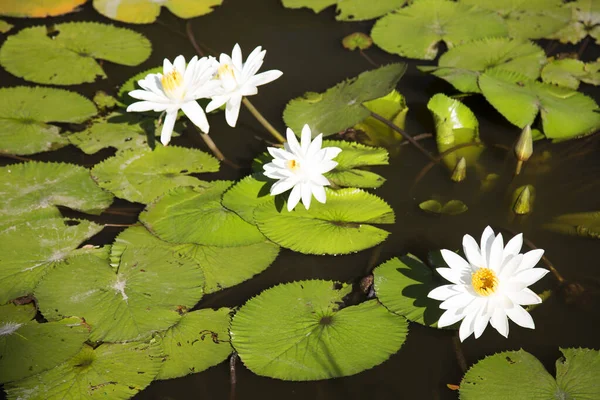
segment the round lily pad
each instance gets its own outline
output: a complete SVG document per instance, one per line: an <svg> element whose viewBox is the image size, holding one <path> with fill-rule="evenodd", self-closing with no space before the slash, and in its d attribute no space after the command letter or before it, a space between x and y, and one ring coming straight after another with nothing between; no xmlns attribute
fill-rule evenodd
<svg viewBox="0 0 600 400"><path fill-rule="evenodd" d="M385 307L389 310L410 320L428 326L436 327L439 319L443 312L439 307L439 302L426 297L429 292L442 283L437 282L430 268L413 255L409 254L398 258L394 258L378 266L374 271L374 287L377 297Z"/></svg>
<svg viewBox="0 0 600 400"><path fill-rule="evenodd" d="M96 10L103 15L114 20L128 23L141 24L152 23L157 19L163 6L179 18L189 19L207 14L213 11L213 8L222 4L223 0L159 0L93 0L93 5Z"/></svg>
<svg viewBox="0 0 600 400"><path fill-rule="evenodd" d="M340 288L335 282L315 280L278 285L265 291L250 300L235 313L231 324L230 333L233 346L247 368L256 374L279 379L299 381L326 379L356 374L382 363L399 350L406 338L408 331L406 319L392 314L374 299L358 305L343 308L343 298L351 291L349 286Z"/></svg>
<svg viewBox="0 0 600 400"><path fill-rule="evenodd" d="M185 187L173 189L157 201L149 205L140 215L140 221L153 233L163 240L174 243L190 243L225 247L247 245L263 242L265 238L255 226L250 224L221 204L221 195L232 185L231 181L213 181L209 187Z"/></svg>
<svg viewBox="0 0 600 400"><path fill-rule="evenodd" d="M232 186L223 194L222 201L223 206L233 211L247 222L254 224L254 210L259 206L266 203L274 203L274 198L270 194L269 190L273 182L270 178L266 178L262 173L255 173L244 178Z"/></svg>
<svg viewBox="0 0 600 400"><path fill-rule="evenodd" d="M357 49L362 50L368 49L372 45L373 41L367 34L360 32L355 32L343 38L342 43L343 47L347 49L352 51Z"/></svg>
<svg viewBox="0 0 600 400"><path fill-rule="evenodd" d="M62 15L73 11L88 0L54 0L50 1L46 0L3 0L0 4L0 15L3 15L13 17L22 17L39 18Z"/></svg>
<svg viewBox="0 0 600 400"><path fill-rule="evenodd" d="M385 182L385 178L364 168L376 165L388 165L389 154L385 148L367 146L357 143L341 141L323 141L323 147L328 147L333 146L341 148L342 152L334 160L339 164L332 170L324 175L334 185L345 187L370 188L376 188L380 186Z"/></svg>
<svg viewBox="0 0 600 400"><path fill-rule="evenodd" d="M73 257L66 263L49 274L37 288L35 294L41 312L49 320L61 318L66 315L80 315L93 327L89 338L94 341L103 341L110 342L148 339L155 331L167 330L181 318L179 311L192 307L202 298L204 281L201 269L193 260L161 248L131 247L124 250L120 258L117 270L111 268L108 261L90 254Z"/></svg>
<svg viewBox="0 0 600 400"><path fill-rule="evenodd" d="M388 204L376 196L358 189L347 188L338 190L326 189L327 200L325 204L315 202L308 211L303 207L299 207L291 212L284 208L277 207L274 203L267 203L257 208L254 213L255 220L261 232L268 238L283 247L307 254L345 254L355 252L369 248L378 244L387 238L389 232L369 224L389 224L394 223L394 213Z"/></svg>
<svg viewBox="0 0 600 400"><path fill-rule="evenodd" d="M0 89L0 152L22 155L27 155L57 149L68 144L66 137L60 134L60 128L47 122L80 123L85 121L98 113L96 108L90 100L76 93L65 90L41 87L14 87Z"/></svg>
<svg viewBox="0 0 600 400"><path fill-rule="evenodd" d="M11 36L5 41L0 50L0 64L10 73L32 82L59 85L70 85L96 81L97 77L106 78L106 74L96 59L100 59L128 66L136 66L147 59L151 52L151 43L142 35L129 29L93 22L71 22L55 25L50 36L45 26L39 26L26 28ZM41 59L45 62L31 62Z"/></svg>
<svg viewBox="0 0 600 400"><path fill-rule="evenodd" d="M93 178L99 186L128 201L148 204L163 194L176 187L185 186L205 186L209 184L189 175L193 173L214 172L219 171L219 164L218 160L206 153L199 150L174 146L158 146L154 149L126 149L96 165L91 172Z"/></svg>
<svg viewBox="0 0 600 400"><path fill-rule="evenodd" d="M165 357L162 367L156 379L168 379L180 377L193 373L198 373L222 362L233 352L229 340L229 330L231 308L222 308L218 310L202 309L185 314L178 323L165 332L162 341Z"/></svg>
<svg viewBox="0 0 600 400"><path fill-rule="evenodd" d="M306 7L312 9L315 13L319 13L324 9L333 5L337 5L337 12L336 19L343 21L353 21L374 19L387 13L403 6L407 0L379 0L375 2L366 2L363 0L282 0L284 7L293 9Z"/></svg>
<svg viewBox="0 0 600 400"><path fill-rule="evenodd" d="M573 59L561 59L557 60L553 60L544 67L541 73L542 80L545 82L565 87L576 90L579 86L580 82L584 82L589 84L596 85L600 85L600 62L585 63L579 60Z"/></svg>
<svg viewBox="0 0 600 400"><path fill-rule="evenodd" d="M64 220L60 218L53 218L21 223L0 232L0 295L0 305L12 299L30 294L44 275L54 266L62 263L79 244L100 231L103 227L89 221L77 220ZM77 312L65 316L78 315Z"/></svg>
<svg viewBox="0 0 600 400"><path fill-rule="evenodd" d="M99 399L124 400L129 399L149 385L160 369L162 362L161 354L162 348L160 342L153 340L148 343L131 342L127 343L102 343L96 349L86 344L79 353L64 363L55 368L23 380L5 385L5 390L10 400L24 399L35 400L88 399Z"/></svg>

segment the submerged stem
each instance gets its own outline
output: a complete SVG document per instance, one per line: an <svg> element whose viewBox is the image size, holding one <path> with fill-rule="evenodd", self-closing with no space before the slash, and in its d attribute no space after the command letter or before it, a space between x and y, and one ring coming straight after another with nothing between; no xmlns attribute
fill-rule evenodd
<svg viewBox="0 0 600 400"><path fill-rule="evenodd" d="M467 371L468 367L467 364L466 359L462 350L461 343L459 337L459 331L457 330L453 336L452 340L455 353L458 364L463 374Z"/></svg>
<svg viewBox="0 0 600 400"><path fill-rule="evenodd" d="M191 20L186 23L186 34L192 45L200 57L204 57L205 55L204 53L196 41L195 37L192 31L192 29Z"/></svg>
<svg viewBox="0 0 600 400"><path fill-rule="evenodd" d="M229 362L230 376L230 400L234 400L236 396L235 393L236 386L237 382L236 371L236 363L238 358L238 354L234 351L231 355Z"/></svg>
<svg viewBox="0 0 600 400"><path fill-rule="evenodd" d="M200 136L205 143L218 160L235 168L239 169L238 165L228 160L219 149L208 133L204 133L200 131Z"/></svg>
<svg viewBox="0 0 600 400"><path fill-rule="evenodd" d="M262 115L252 104L248 99L244 97L242 101L245 106L265 129L281 143L285 143L286 140Z"/></svg>

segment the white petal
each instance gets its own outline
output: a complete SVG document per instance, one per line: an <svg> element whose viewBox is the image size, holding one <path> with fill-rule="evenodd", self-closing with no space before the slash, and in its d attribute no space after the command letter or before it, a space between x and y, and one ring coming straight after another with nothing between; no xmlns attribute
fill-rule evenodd
<svg viewBox="0 0 600 400"><path fill-rule="evenodd" d="M138 81L138 85L143 89L161 95L165 95L162 87L161 80L162 75L156 74L149 74L143 79Z"/></svg>
<svg viewBox="0 0 600 400"><path fill-rule="evenodd" d="M173 66L170 61L166 58L163 61L163 73L164 75L168 75L173 70Z"/></svg>
<svg viewBox="0 0 600 400"><path fill-rule="evenodd" d="M457 309L466 307L474 301L475 297L467 293L461 293L449 298L438 306L442 309L450 309L457 308Z"/></svg>
<svg viewBox="0 0 600 400"><path fill-rule="evenodd" d="M334 161L323 161L317 166L316 171L317 172L321 174L323 174L332 170L336 167L337 167L338 163Z"/></svg>
<svg viewBox="0 0 600 400"><path fill-rule="evenodd" d="M459 270L450 268L436 268L437 272L443 277L447 280L455 284L464 284L463 280L461 278L463 274L463 272Z"/></svg>
<svg viewBox="0 0 600 400"><path fill-rule="evenodd" d="M129 91L128 95L133 98L157 103L169 104L173 102L170 99L163 95L157 94L153 92L145 90L134 90L130 92Z"/></svg>
<svg viewBox="0 0 600 400"><path fill-rule="evenodd" d="M509 330L508 321L506 314L503 308L498 307L494 309L492 316L490 320L491 325L503 336L506 338L508 335Z"/></svg>
<svg viewBox="0 0 600 400"><path fill-rule="evenodd" d="M181 107L182 110L189 119L205 133L209 133L209 124L207 120L206 116L204 112L200 106L195 100L190 102L184 103Z"/></svg>
<svg viewBox="0 0 600 400"><path fill-rule="evenodd" d="M465 316L465 317L462 322L459 329L459 337L461 341L462 342L474 332L474 327L475 313L470 313Z"/></svg>
<svg viewBox="0 0 600 400"><path fill-rule="evenodd" d="M538 295L528 288L524 288L524 289L518 292L512 293L505 293L514 303L521 305L526 305L539 304L543 301Z"/></svg>
<svg viewBox="0 0 600 400"><path fill-rule="evenodd" d="M312 137L311 130L308 124L305 124L302 129L301 134L301 142L300 140L301 150L303 155L306 155L309 147L311 143Z"/></svg>
<svg viewBox="0 0 600 400"><path fill-rule="evenodd" d="M512 238L506 245L504 249L504 260L505 260L510 256L516 256L520 251L522 247L523 241L523 234L521 233Z"/></svg>
<svg viewBox="0 0 600 400"><path fill-rule="evenodd" d="M533 320L530 314L519 305L515 304L513 307L505 309L507 316L514 322L522 327L527 328L534 329L535 325Z"/></svg>
<svg viewBox="0 0 600 400"><path fill-rule="evenodd" d="M301 189L299 185L295 185L289 195L287 203L287 207L288 211L292 211L296 206L299 202L301 197Z"/></svg>
<svg viewBox="0 0 600 400"><path fill-rule="evenodd" d="M491 315L487 313L478 313L475 319L474 324L474 336L476 339L480 337L484 331L487 326L489 321L490 321Z"/></svg>
<svg viewBox="0 0 600 400"><path fill-rule="evenodd" d="M333 147L328 147L324 148L325 152L324 159L328 159L330 160L334 158L342 152L342 150L341 148L335 147L331 146Z"/></svg>
<svg viewBox="0 0 600 400"><path fill-rule="evenodd" d="M226 96L214 96L212 97L212 101L208 104L206 108L206 112L211 112L219 108L229 100L230 96L228 95Z"/></svg>
<svg viewBox="0 0 600 400"><path fill-rule="evenodd" d="M294 132L289 128L287 128L286 132L287 144L290 148L290 152L297 155L301 154L301 148L296 136Z"/></svg>
<svg viewBox="0 0 600 400"><path fill-rule="evenodd" d="M485 264L484 267L487 267L489 254L490 254L491 246L495 238L494 232L491 227L487 226L482 234L480 245L480 249L483 263Z"/></svg>
<svg viewBox="0 0 600 400"><path fill-rule="evenodd" d="M166 146L170 141L177 116L177 110L171 110L167 112L164 120L160 138L162 144Z"/></svg>
<svg viewBox="0 0 600 400"><path fill-rule="evenodd" d="M198 72L196 68L198 62L198 58L199 57L195 56L188 62L186 69L185 67L185 72L183 75L184 82L187 86L188 85L192 84L192 79L195 75Z"/></svg>
<svg viewBox="0 0 600 400"><path fill-rule="evenodd" d="M326 192L323 186L316 185L312 185L312 193L318 202L322 203L326 203Z"/></svg>
<svg viewBox="0 0 600 400"><path fill-rule="evenodd" d="M242 69L242 54L240 46L236 43L234 46L232 53L232 57L231 57L233 65L239 70L241 71Z"/></svg>
<svg viewBox="0 0 600 400"><path fill-rule="evenodd" d="M329 180L325 177L322 175L311 176L311 182L316 186L329 186L330 184Z"/></svg>
<svg viewBox="0 0 600 400"><path fill-rule="evenodd" d="M156 103L148 101L139 101L141 102L136 102L129 105L126 110L128 112L139 112L154 111L159 112L164 111L172 105L168 104L164 104Z"/></svg>
<svg viewBox="0 0 600 400"><path fill-rule="evenodd" d="M536 282L546 275L550 271L542 268L534 268L532 269L528 269L517 273L514 277L514 281L522 282L525 286L529 286Z"/></svg>
<svg viewBox="0 0 600 400"><path fill-rule="evenodd" d="M502 234L498 234L492 243L490 251L488 258L487 268L488 268L497 273L498 273L503 261L503 253L504 247Z"/></svg>
<svg viewBox="0 0 600 400"><path fill-rule="evenodd" d="M185 59L183 55L180 55L175 58L173 65L174 68L180 73L182 77L185 75L186 66Z"/></svg>
<svg viewBox="0 0 600 400"><path fill-rule="evenodd" d="M269 70L253 76L246 82L254 86L259 86L264 85L273 81L277 79L283 75L282 71L276 70Z"/></svg>
<svg viewBox="0 0 600 400"><path fill-rule="evenodd" d="M227 103L225 114L227 123L232 127L235 127L239 114L242 100L242 96L235 95L231 97Z"/></svg>
<svg viewBox="0 0 600 400"><path fill-rule="evenodd" d="M319 134L319 135L315 137L313 141L310 144L307 150L306 155L307 158L310 157L315 154L320 150L321 150L322 142L322 134Z"/></svg>
<svg viewBox="0 0 600 400"><path fill-rule="evenodd" d="M523 256L522 254L519 254L514 257L512 257L509 261L504 264L498 274L502 281L503 280L510 278L514 273L522 262Z"/></svg>
<svg viewBox="0 0 600 400"><path fill-rule="evenodd" d="M452 325L457 322L464 318L466 316L463 314L456 311L458 310L453 309L451 310L446 310L440 317L438 321L438 327L442 328L448 326Z"/></svg>
<svg viewBox="0 0 600 400"><path fill-rule="evenodd" d="M442 301L446 300L451 297L457 295L458 293L457 291L452 289L455 285L442 285L432 290L428 293L428 297L433 299Z"/></svg>
<svg viewBox="0 0 600 400"><path fill-rule="evenodd" d="M295 158L294 154L291 153L283 149L271 147L267 149L270 154L275 158L281 159L287 161Z"/></svg>
<svg viewBox="0 0 600 400"><path fill-rule="evenodd" d="M256 86L250 85L245 85L239 89L239 94L243 96L249 96L256 95L258 92L258 90Z"/></svg>
<svg viewBox="0 0 600 400"><path fill-rule="evenodd" d="M484 265L483 262L479 246L473 237L469 235L464 235L463 240L463 250L467 259L471 265L480 267Z"/></svg>
<svg viewBox="0 0 600 400"><path fill-rule="evenodd" d="M540 249L536 249L528 252L523 255L523 259L521 263L517 269L518 272L533 268L538 264L544 253L544 250Z"/></svg>
<svg viewBox="0 0 600 400"><path fill-rule="evenodd" d="M441 254L444 260L450 268L459 271L466 271L470 272L471 268L470 264L459 255L449 250L441 249Z"/></svg>
<svg viewBox="0 0 600 400"><path fill-rule="evenodd" d="M296 183L292 180L283 180L275 183L271 186L270 193L272 195L277 195L287 191L293 188Z"/></svg>
<svg viewBox="0 0 600 400"><path fill-rule="evenodd" d="M242 79L244 82L256 74L257 71L259 70L263 63L264 58L266 54L266 49L264 52L261 47L262 46L258 46L249 54L243 67L242 74Z"/></svg>
<svg viewBox="0 0 600 400"><path fill-rule="evenodd" d="M309 183L305 183L301 185L301 194L302 202L307 210L309 209L311 203L312 195L312 191L311 184Z"/></svg>

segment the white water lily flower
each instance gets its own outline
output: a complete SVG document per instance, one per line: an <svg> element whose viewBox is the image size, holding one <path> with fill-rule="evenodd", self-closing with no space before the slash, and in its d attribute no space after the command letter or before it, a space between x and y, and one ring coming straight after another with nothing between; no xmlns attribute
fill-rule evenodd
<svg viewBox="0 0 600 400"><path fill-rule="evenodd" d="M134 90L128 93L131 97L141 100L128 106L127 111L142 112L150 111L161 112L166 111L161 133L161 141L165 146L169 143L179 109L183 111L188 118L206 134L209 130L209 125L205 113L196 101L200 98L210 98L220 85L212 79L217 71L218 62L212 57L204 57L200 59L196 56L192 58L187 66L184 57L180 55L171 63L168 59L164 59L163 66L163 73L149 74L138 83L143 90Z"/></svg>
<svg viewBox="0 0 600 400"><path fill-rule="evenodd" d="M226 104L225 114L227 123L234 128L238 118L243 96L249 96L257 94L257 87L271 82L280 77L283 73L278 70L271 70L257 74L257 72L262 65L267 50L262 50L261 46L256 47L250 54L244 64L242 61L242 53L239 45L235 44L231 57L226 54L220 54L217 79L221 86L220 92L212 97L212 101L207 106L206 111L210 112Z"/></svg>
<svg viewBox="0 0 600 400"><path fill-rule="evenodd" d="M493 231L488 225L482 235L480 248L471 235L465 235L463 239L463 247L467 260L449 250L441 250L441 254L450 268L437 268L438 273L453 284L437 287L429 293L428 297L442 301L440 308L445 310L438 322L438 327L445 327L462 320L459 331L460 340L463 341L474 332L475 338L479 338L489 323L506 338L509 331L508 318L522 327L534 329L535 325L531 315L521 306L541 303L541 298L527 287L546 275L549 271L542 268L535 268L545 250L537 249L519 255L523 241L522 234L515 235L504 247L502 235L495 236Z"/></svg>
<svg viewBox="0 0 600 400"><path fill-rule="evenodd" d="M328 147L322 148L322 134L320 134L311 141L311 131L308 125L304 125L301 136L301 142L299 143L293 131L288 128L286 133L287 139L283 149L270 147L266 150L273 156L273 161L263 166L265 176L278 180L270 189L270 195L278 195L291 189L287 204L288 211L292 211L301 199L306 209L309 209L312 196L322 203L326 203L326 193L324 187L331 184L323 174L330 171L336 167L338 163L332 160L343 150L337 147Z"/></svg>

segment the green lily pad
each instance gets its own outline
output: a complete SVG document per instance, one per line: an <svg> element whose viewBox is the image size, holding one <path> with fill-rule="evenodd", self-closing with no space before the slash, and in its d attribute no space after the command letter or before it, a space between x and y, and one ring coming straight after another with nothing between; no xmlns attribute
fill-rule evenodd
<svg viewBox="0 0 600 400"><path fill-rule="evenodd" d="M83 320L77 317L72 317L55 322L39 323L35 321L14 324L8 328L0 326L0 368L1 384L26 378L54 367L64 362L79 352L89 335L89 328ZM10 306L0 306L1 309Z"/></svg>
<svg viewBox="0 0 600 400"><path fill-rule="evenodd" d="M571 19L567 26L555 33L549 38L558 39L563 43L571 43L576 44L589 35L596 40L596 44L600 43L600 12L600 5L597 0L579 0L567 3L562 6L571 11Z"/></svg>
<svg viewBox="0 0 600 400"><path fill-rule="evenodd" d="M600 62L595 62L587 64L579 60L573 59L562 59L552 61L544 67L541 74L542 80L546 83L554 84L575 90L579 88L580 81L594 85L600 85Z"/></svg>
<svg viewBox="0 0 600 400"><path fill-rule="evenodd" d="M52 16L57 16L72 12L85 2L86 0L8 0L3 0L0 4L0 15L22 18L42 18Z"/></svg>
<svg viewBox="0 0 600 400"><path fill-rule="evenodd" d="M600 126L600 113L597 113L598 107L595 101L584 95L572 90L530 80L525 77L513 72L496 70L483 73L479 79L479 85L485 97L508 121L521 128L533 123L537 114L541 112L544 133L547 138L558 140L564 140L583 136L595 132Z"/></svg>
<svg viewBox="0 0 600 400"><path fill-rule="evenodd" d="M163 66L157 66L138 73L133 76L123 83L119 89L117 96L119 101L124 105L127 106L140 100L135 99L127 94L130 92L137 89L141 89L142 88L138 85L138 81L143 79L149 74L163 73Z"/></svg>
<svg viewBox="0 0 600 400"><path fill-rule="evenodd" d="M14 25L13 25L9 23L4 20L0 20L0 33L6 33L12 29Z"/></svg>
<svg viewBox="0 0 600 400"><path fill-rule="evenodd" d="M94 81L99 77L105 80L106 74L96 59L100 59L127 66L136 66L147 59L151 52L151 44L144 36L131 30L94 22L71 22L55 25L50 36L45 26L39 26L26 28L11 36L5 41L0 50L0 65L12 74L32 82L57 85L71 85ZM41 59L45 62L31 62Z"/></svg>
<svg viewBox="0 0 600 400"><path fill-rule="evenodd" d="M186 256L192 259L201 267L205 280L204 293L209 294L236 285L263 271L272 264L279 252L279 246L269 241L265 241L245 246L226 247L208 246L193 244L171 244L159 239L147 231L144 227L134 226L123 231L115 240L115 246L127 247L132 246L144 246L160 248Z"/></svg>
<svg viewBox="0 0 600 400"><path fill-rule="evenodd" d="M393 258L377 267L373 272L374 276L374 288L378 299L387 309L412 321L426 326L437 327L437 323L444 310L439 309L439 302L427 297L429 292L441 284L436 280L430 268L413 255L409 254L398 258Z"/></svg>
<svg viewBox="0 0 600 400"><path fill-rule="evenodd" d="M205 186L209 184L189 175L193 173L214 172L219 170L219 161L208 154L196 149L171 146L166 147L158 145L154 150L148 148L142 149L130 149L122 150L116 155L96 165L91 172L93 178L99 186L128 201L147 204L174 188L184 186Z"/></svg>
<svg viewBox="0 0 600 400"><path fill-rule="evenodd" d="M309 8L318 13L330 6L337 5L337 11L336 19L340 21L354 21L374 19L403 6L408 0L379 0L375 2L366 2L363 0L282 0L284 7L293 9L302 8Z"/></svg>
<svg viewBox="0 0 600 400"><path fill-rule="evenodd" d="M479 126L477 118L469 108L459 101L451 98L443 94L439 93L431 98L427 105L428 109L432 112L434 118L436 130L436 141L439 153L443 153L461 144L474 143L479 143ZM450 170L454 170L459 160L464 157L468 165L473 165L483 150L481 146L476 146L459 149L450 153L443 157L443 161Z"/></svg>
<svg viewBox="0 0 600 400"><path fill-rule="evenodd" d="M287 105L283 114L283 118L287 126L291 128L295 133L299 134L304 124L308 124L314 137L321 133L325 136L333 135L357 124L369 116L370 111L361 105L365 102L385 96L394 89L406 70L406 65L401 63L395 63L373 70L364 72L357 77L340 83L321 94L310 92L303 97L291 100Z"/></svg>
<svg viewBox="0 0 600 400"><path fill-rule="evenodd" d="M369 224L390 224L395 222L394 213L390 206L378 197L359 189L351 188L336 190L326 189L327 197L326 204L315 202L308 211L303 207L299 207L289 213L285 208L279 208L273 203L266 203L257 208L254 213L254 217L261 232L269 239L283 247L307 254L345 254L367 249L380 243L387 238L389 232Z"/></svg>
<svg viewBox="0 0 600 400"><path fill-rule="evenodd" d="M543 225L544 228L558 233L567 234L573 236L577 236L597 239L600 238L600 212L584 212L580 213L576 213L566 214L556 217L549 223Z"/></svg>
<svg viewBox="0 0 600 400"><path fill-rule="evenodd" d="M62 264L72 251L84 241L101 230L102 226L83 220L65 220L58 218L23 223L4 230L0 234L0 293L0 305L12 299L32 293L34 289L45 274L55 266ZM78 315L76 312L65 316Z"/></svg>
<svg viewBox="0 0 600 400"><path fill-rule="evenodd" d="M389 154L384 148L380 148L367 146L357 143L340 141L323 141L323 147L335 146L343 150L334 160L339 164L332 170L324 175L334 185L346 187L371 188L376 188L380 186L385 182L385 178L377 174L361 168L376 165L388 165Z"/></svg>
<svg viewBox="0 0 600 400"><path fill-rule="evenodd" d="M343 38L342 43L343 47L347 49L352 51L357 49L362 50L367 49L372 46L372 40L367 34L360 32L355 32Z"/></svg>
<svg viewBox="0 0 600 400"><path fill-rule="evenodd" d="M491 11L447 0L416 0L406 7L383 17L376 22L371 32L371 36L375 44L388 52L411 58L431 60L435 58L438 52L438 43L443 40L449 48L465 42L482 38L507 36L508 32L505 23L499 15Z"/></svg>
<svg viewBox="0 0 600 400"><path fill-rule="evenodd" d="M254 217L254 210L260 205L274 202L273 196L271 196L269 191L273 180L266 178L261 172L257 172L244 178L232 186L223 194L222 201L222 205L238 214L242 219L251 224L255 224Z"/></svg>
<svg viewBox="0 0 600 400"><path fill-rule="evenodd" d="M469 209L462 201L458 200L451 200L443 205L437 200L428 200L419 204L419 208L427 212L435 214L450 215L457 215L465 212Z"/></svg>
<svg viewBox="0 0 600 400"><path fill-rule="evenodd" d="M394 90L383 97L363 103L364 107L390 121L401 129L405 128L405 121L408 110L404 96ZM354 126L354 129L364 132L369 139L360 141L365 144L375 146L381 146L387 148L393 148L403 139L402 135L382 122L370 116Z"/></svg>
<svg viewBox="0 0 600 400"><path fill-rule="evenodd" d="M209 187L184 187L173 189L157 201L149 205L140 215L140 221L153 233L163 240L173 243L190 243L206 245L228 247L254 244L263 242L265 238L255 226L245 221L234 212L224 207L221 203L221 196L231 185L232 181L213 181Z"/></svg>
<svg viewBox="0 0 600 400"><path fill-rule="evenodd" d="M520 38L541 39L549 36L566 26L570 19L571 13L569 9L561 7L564 1L560 0L498 0L491 2L484 0L460 0L462 4L476 6L496 12L502 17L507 25L510 37Z"/></svg>
<svg viewBox="0 0 600 400"><path fill-rule="evenodd" d="M408 332L406 320L389 312L374 299L358 305L341 308L343 297L350 292L351 286L339 288L334 281L309 280L274 286L251 299L237 311L232 320L230 331L232 344L247 368L256 374L279 379L299 381L326 379L356 374L382 363L401 348Z"/></svg>
<svg viewBox="0 0 600 400"><path fill-rule="evenodd" d="M44 87L13 87L0 89L0 153L26 155L58 149L68 144L68 140L60 134L60 128L47 122L74 123L81 123L97 114L96 108L90 100L76 93L64 90Z"/></svg>
<svg viewBox="0 0 600 400"><path fill-rule="evenodd" d="M139 247L128 247L122 253L116 270L109 265L109 261L90 254L74 257L48 274L36 289L35 294L40 311L49 320L59 319L66 315L80 315L92 326L90 340L108 342L138 340L145 340L155 332L165 330L175 324L181 317L179 311L192 307L202 298L204 281L202 272L196 263L188 258L161 248Z"/></svg>
<svg viewBox="0 0 600 400"><path fill-rule="evenodd" d="M212 12L214 7L221 5L224 0L163 0L159 1L153 0L93 0L93 6L99 13L111 19L122 22L138 24L147 24L155 22L161 11L161 7L166 7L172 13L180 18L187 19L198 17Z"/></svg>
<svg viewBox="0 0 600 400"><path fill-rule="evenodd" d="M422 66L418 68L423 71L429 72L449 82L457 89L466 93L481 93L477 81L479 75L483 72L494 69L500 69L517 72L533 80L537 79L543 66L547 61L545 51L533 42L503 37L478 39L460 45L450 49L441 56L437 67Z"/></svg>
<svg viewBox="0 0 600 400"><path fill-rule="evenodd" d="M5 386L5 390L10 400L24 399L33 400L90 399L99 399L124 400L129 399L149 385L156 375L161 367L162 363L161 353L162 349L160 342L153 340L148 343L131 342L127 343L103 343L94 348L86 344L79 353L66 362L50 370L23 380L11 383Z"/></svg>
<svg viewBox="0 0 600 400"><path fill-rule="evenodd" d="M35 316L37 312L35 304L29 303L22 305L17 305L9 302L8 304L0 306L0 337L17 328L15 325L22 325L32 320Z"/></svg>
<svg viewBox="0 0 600 400"><path fill-rule="evenodd" d="M93 101L96 106L102 111L106 111L114 108L119 104L116 98L101 90L99 90L94 94Z"/></svg>
<svg viewBox="0 0 600 400"><path fill-rule="evenodd" d="M157 379L168 379L180 377L193 373L198 373L222 362L232 353L228 331L231 318L231 308L222 308L218 310L202 309L185 314L177 324L167 330L162 340L165 358Z"/></svg>
<svg viewBox="0 0 600 400"><path fill-rule="evenodd" d="M88 169L71 164L59 163L28 162L24 163L11 165L0 168L0 195L3 199L0 205L0 220L6 217L10 219L17 215L51 209L55 210L55 205L60 205L79 211L92 214L99 214L111 204L113 199L112 195L98 187L92 180Z"/></svg>
<svg viewBox="0 0 600 400"><path fill-rule="evenodd" d="M465 375L460 385L460 398L466 400L485 398L491 400L505 399L526 400L565 399L590 400L600 398L600 387L597 383L597 378L600 373L600 352L596 350L570 348L572 349L560 349L564 356L556 361L556 381L545 369L541 362L532 355L523 350L503 352L485 358L474 365Z"/></svg>

